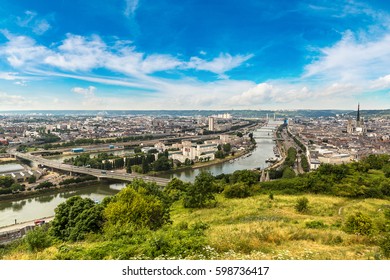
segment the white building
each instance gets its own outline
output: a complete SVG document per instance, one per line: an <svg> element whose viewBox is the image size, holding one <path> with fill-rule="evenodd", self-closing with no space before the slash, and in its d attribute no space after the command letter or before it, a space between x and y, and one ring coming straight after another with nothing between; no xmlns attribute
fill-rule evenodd
<svg viewBox="0 0 390 280"><path fill-rule="evenodd" d="M218 144L214 143L198 144L194 144L189 141L183 141L182 144L182 150L180 151L170 152L170 157L174 160L178 160L183 163L184 163L186 159L193 160L212 160L216 159L214 153L218 150L217 148Z"/></svg>
<svg viewBox="0 0 390 280"><path fill-rule="evenodd" d="M209 117L208 120L208 130L210 131L214 131L215 129L215 121L214 117Z"/></svg>

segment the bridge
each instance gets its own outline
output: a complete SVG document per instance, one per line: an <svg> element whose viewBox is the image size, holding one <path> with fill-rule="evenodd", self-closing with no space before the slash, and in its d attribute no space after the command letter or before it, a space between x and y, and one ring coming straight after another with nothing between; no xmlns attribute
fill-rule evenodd
<svg viewBox="0 0 390 280"><path fill-rule="evenodd" d="M136 179L141 179L147 182L153 182L160 186L166 186L170 180L169 179L149 176L137 174L129 173L120 173L113 171L109 171L98 169L83 167L76 166L55 162L38 156L34 156L30 154L22 153L14 151L16 152L9 152L18 158L31 161L36 162L40 165L72 173L91 175L96 177L99 179L103 178L119 180L124 181L132 181Z"/></svg>

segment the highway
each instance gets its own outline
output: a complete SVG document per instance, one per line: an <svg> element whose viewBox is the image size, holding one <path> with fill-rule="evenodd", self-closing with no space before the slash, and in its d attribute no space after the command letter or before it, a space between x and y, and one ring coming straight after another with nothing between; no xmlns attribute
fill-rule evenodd
<svg viewBox="0 0 390 280"><path fill-rule="evenodd" d="M85 174L94 176L98 178L105 178L126 181L132 181L135 179L141 179L147 182L154 182L160 186L166 186L170 180L168 179L162 178L143 175L130 173L131 174L125 173L118 173L114 171L109 171L84 167L74 166L72 165L55 162L38 156L34 156L30 154L13 151L8 152L19 158L36 162L44 166L60 170L81 174Z"/></svg>

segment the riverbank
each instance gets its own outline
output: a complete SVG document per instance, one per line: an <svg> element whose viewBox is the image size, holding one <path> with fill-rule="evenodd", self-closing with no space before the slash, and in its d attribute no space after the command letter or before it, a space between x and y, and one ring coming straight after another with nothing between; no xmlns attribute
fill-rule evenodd
<svg viewBox="0 0 390 280"><path fill-rule="evenodd" d="M10 232L20 230L23 228L30 226L35 226L35 221L38 220L38 219L35 219L36 220L27 221L19 223L13 224L15 225L0 226L0 233ZM45 221L46 224L54 219L54 216L50 216L52 217L45 217L39 218L39 220L41 220Z"/></svg>
<svg viewBox="0 0 390 280"><path fill-rule="evenodd" d="M11 194L0 195L0 201L12 201L21 199L32 198L37 197L43 194L54 194L62 192L64 189L69 190L73 190L75 189L89 186L92 183L98 183L98 180L91 180L87 181L65 185L59 185L55 187L43 189L35 190L31 190L29 189L25 191Z"/></svg>

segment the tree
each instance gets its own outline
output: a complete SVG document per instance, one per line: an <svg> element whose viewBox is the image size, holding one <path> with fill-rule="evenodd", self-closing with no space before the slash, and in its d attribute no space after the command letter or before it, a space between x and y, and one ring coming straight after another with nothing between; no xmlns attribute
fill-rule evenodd
<svg viewBox="0 0 390 280"><path fill-rule="evenodd" d="M0 176L0 187L4 188L8 188L12 186L11 185L15 182L14 181L11 176Z"/></svg>
<svg viewBox="0 0 390 280"><path fill-rule="evenodd" d="M66 202L59 204L55 210L55 216L52 222L51 231L54 236L62 240L69 240L74 241L83 239L86 233L91 232L98 232L101 230L103 223L103 214L102 216L103 207L97 204L89 198L82 198L79 196L75 196L68 199Z"/></svg>
<svg viewBox="0 0 390 280"><path fill-rule="evenodd" d="M28 183L30 183L31 184L36 182L36 176L33 175L28 178Z"/></svg>
<svg viewBox="0 0 390 280"><path fill-rule="evenodd" d="M214 185L214 177L208 172L203 171L198 175L196 176L194 184L189 184L185 194L183 204L185 208L204 208L208 203L215 202L215 198L214 193L215 190Z"/></svg>
<svg viewBox="0 0 390 280"><path fill-rule="evenodd" d="M229 153L231 150L231 144L229 143L227 143L223 145L223 150L225 153Z"/></svg>
<svg viewBox="0 0 390 280"><path fill-rule="evenodd" d="M162 201L158 196L154 195L143 187L141 186L136 186L137 190L132 187L132 185L129 185L118 193L108 204L104 211L104 216L107 221L107 226L121 227L126 226L131 226L136 229L147 228L155 230L159 228L169 220L169 214L167 217L167 209Z"/></svg>
<svg viewBox="0 0 390 280"><path fill-rule="evenodd" d="M237 132L237 134L236 135L241 138L242 136L243 138L243 134L241 132Z"/></svg>

